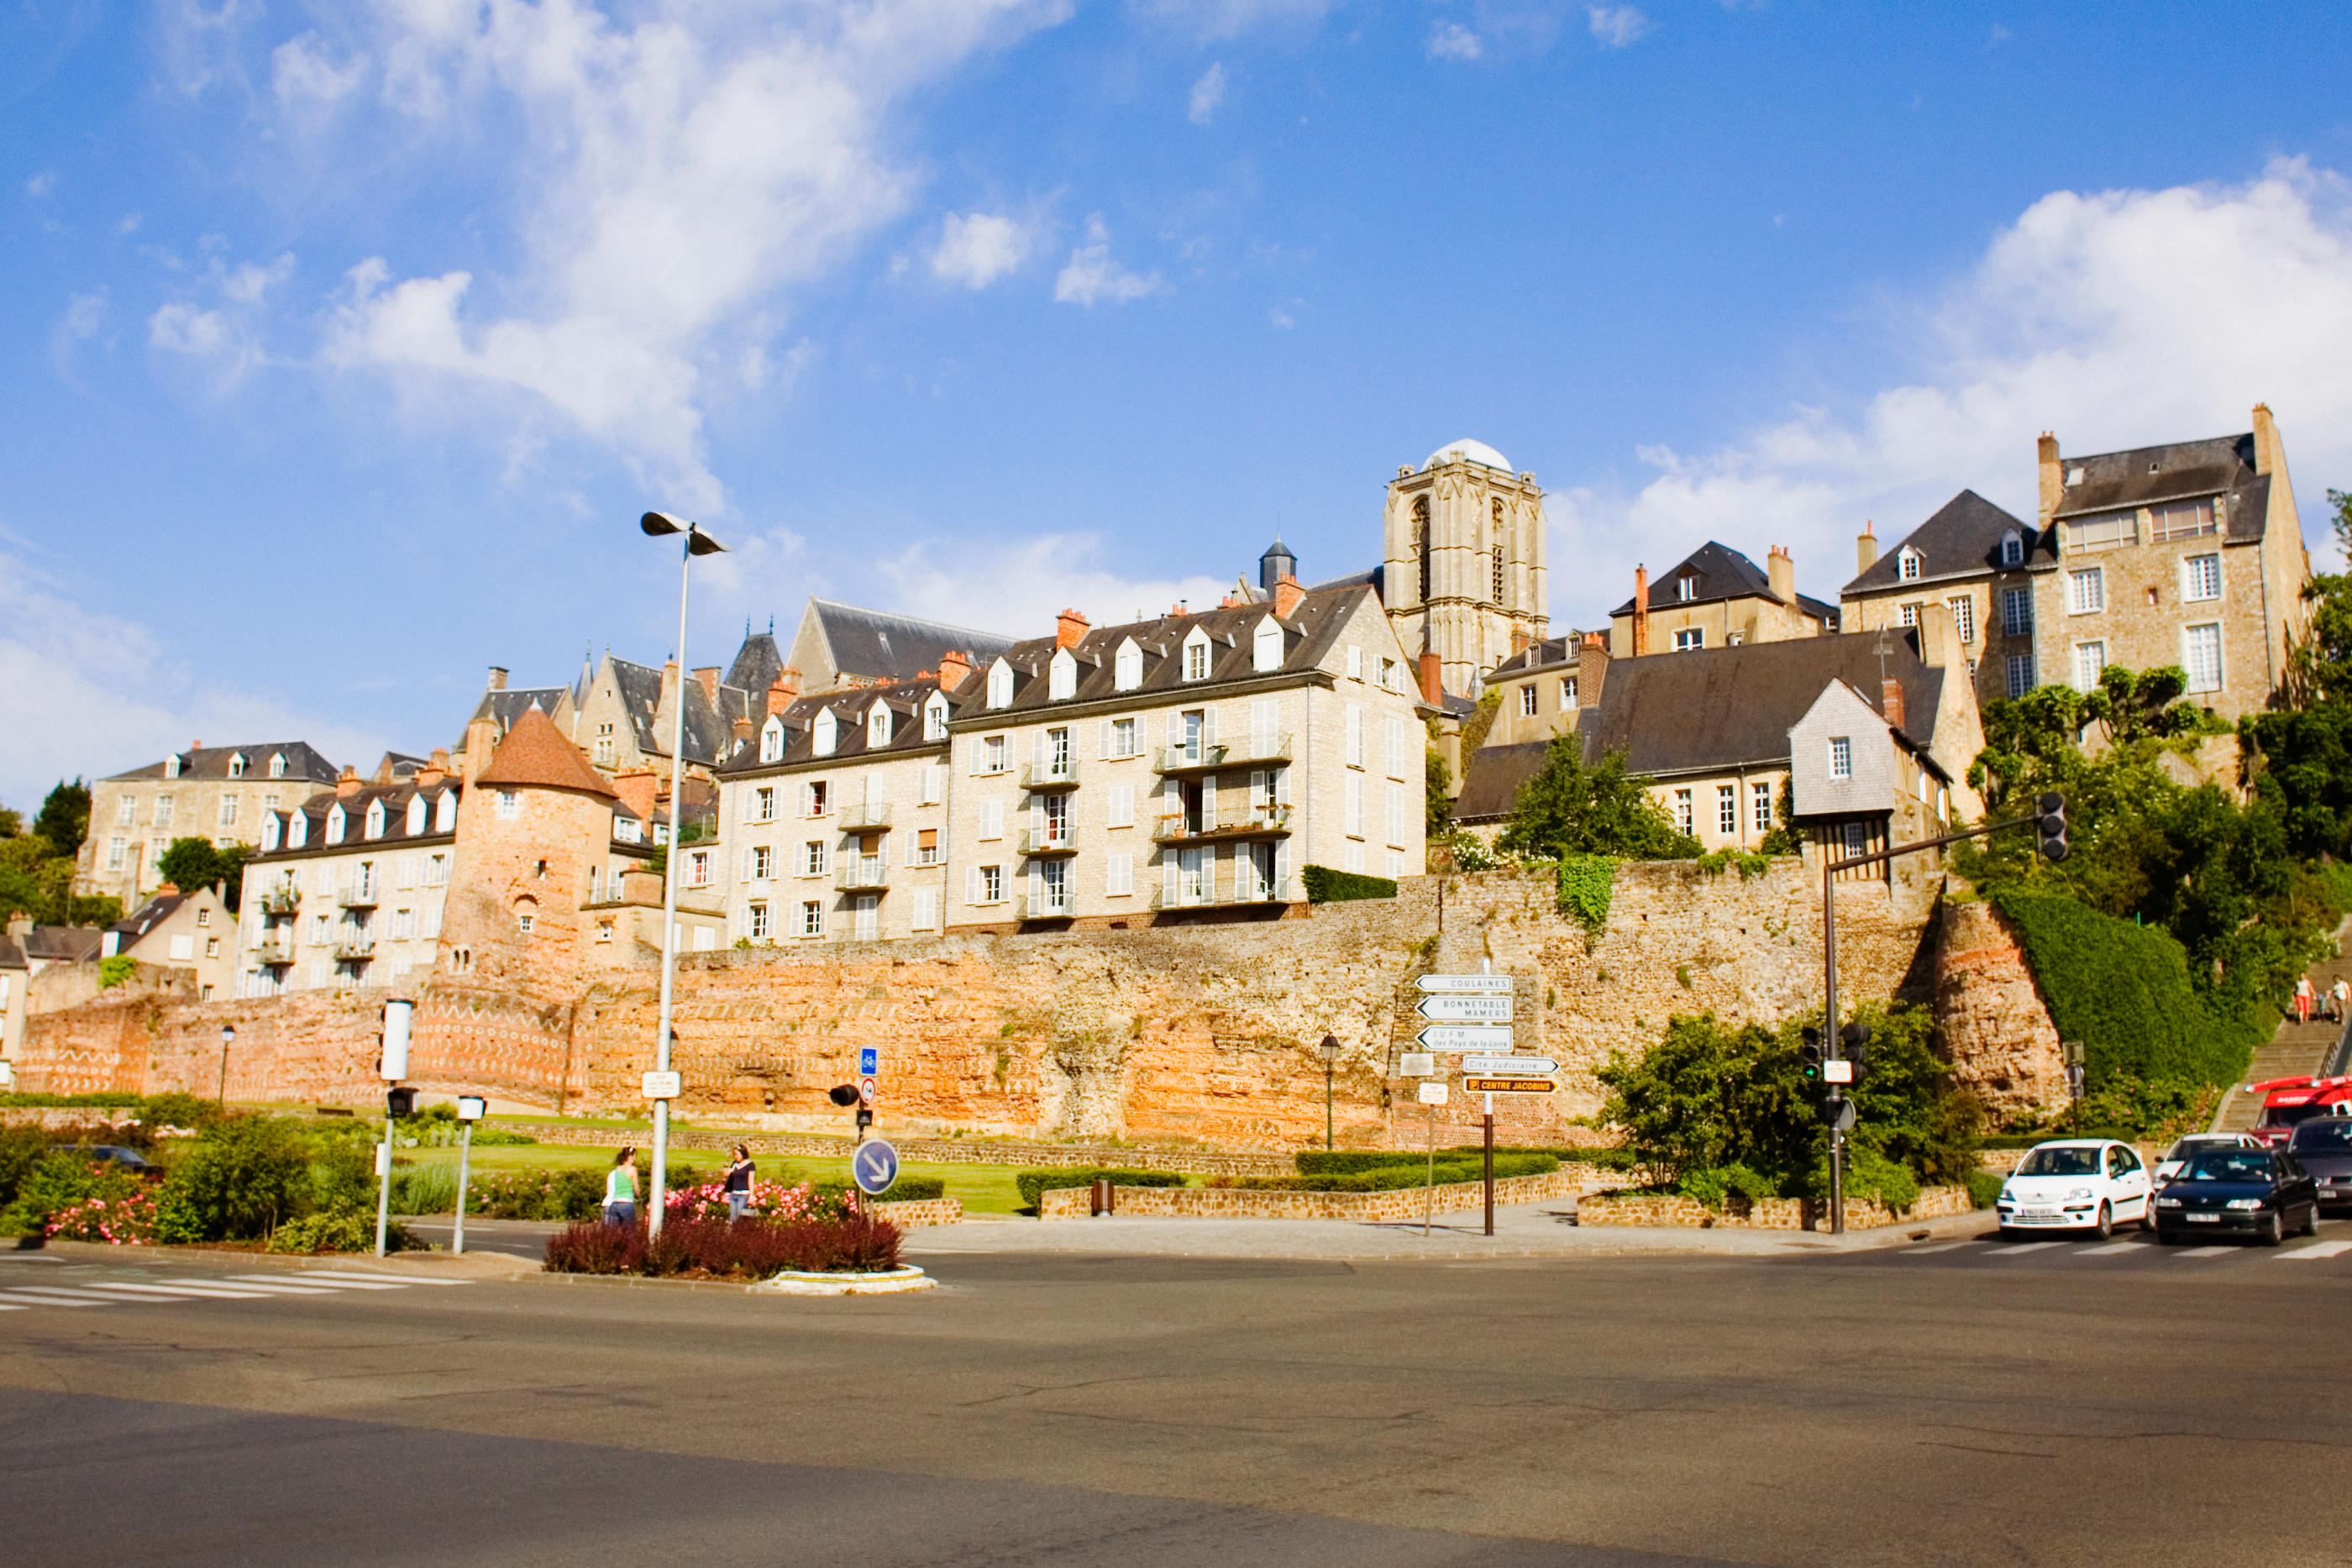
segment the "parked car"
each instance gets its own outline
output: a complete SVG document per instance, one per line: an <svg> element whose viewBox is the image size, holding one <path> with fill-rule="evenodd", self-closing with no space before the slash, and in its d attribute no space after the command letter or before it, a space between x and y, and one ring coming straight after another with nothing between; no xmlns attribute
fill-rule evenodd
<svg viewBox="0 0 2352 1568"><path fill-rule="evenodd" d="M161 1179L165 1174L163 1168L152 1163L135 1150L117 1145L71 1145L57 1146L56 1152L76 1155L93 1160L111 1163L121 1166L131 1174L149 1179Z"/></svg>
<svg viewBox="0 0 2352 1568"><path fill-rule="evenodd" d="M2352 1116L2352 1076L2319 1078L2303 1076L2262 1082L2249 1087L2263 1096L2263 1107L2252 1135L2272 1147L2284 1146L2294 1126L2305 1121L2322 1116Z"/></svg>
<svg viewBox="0 0 2352 1568"><path fill-rule="evenodd" d="M2068 1139L2042 1142L2028 1151L2002 1186L1996 1206L2000 1238L2016 1240L2030 1230L2091 1230L2104 1239L2121 1220L2154 1229L2153 1183L2146 1165L2128 1145L2108 1139Z"/></svg>
<svg viewBox="0 0 2352 1568"><path fill-rule="evenodd" d="M2296 1165L2315 1182L2317 1203L2323 1210L2332 1206L2352 1207L2352 1117L2325 1117L2304 1121L2294 1127L2287 1149Z"/></svg>
<svg viewBox="0 0 2352 1568"><path fill-rule="evenodd" d="M2180 1175L2156 1197L2158 1239L2168 1244L2186 1237L2248 1233L2265 1245L2276 1246L2289 1232L2311 1233L2315 1228L2319 1207L2316 1183L2286 1149L2217 1149L2193 1154Z"/></svg>
<svg viewBox="0 0 2352 1568"><path fill-rule="evenodd" d="M2181 1137L2154 1167L2153 1179L2158 1188L2176 1177L2190 1155L2206 1148L2259 1148L2266 1146L2259 1140L2246 1134L2202 1134Z"/></svg>

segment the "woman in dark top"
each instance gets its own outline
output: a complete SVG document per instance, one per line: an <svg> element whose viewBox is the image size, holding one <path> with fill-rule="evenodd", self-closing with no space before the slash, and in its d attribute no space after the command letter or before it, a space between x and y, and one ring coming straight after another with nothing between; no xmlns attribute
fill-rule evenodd
<svg viewBox="0 0 2352 1568"><path fill-rule="evenodd" d="M725 1178L725 1190L730 1208L730 1221L742 1219L752 1195L755 1169L747 1144L740 1143L734 1146L734 1160L728 1168Z"/></svg>

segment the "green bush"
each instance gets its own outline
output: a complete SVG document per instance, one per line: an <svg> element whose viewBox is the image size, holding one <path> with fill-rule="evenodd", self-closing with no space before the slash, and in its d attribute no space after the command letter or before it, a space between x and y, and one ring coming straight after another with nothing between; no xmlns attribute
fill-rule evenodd
<svg viewBox="0 0 2352 1568"><path fill-rule="evenodd" d="M1389 899L1397 896L1400 885L1394 880L1309 864L1303 869L1302 875L1309 903L1328 903L1370 899Z"/></svg>
<svg viewBox="0 0 2352 1568"><path fill-rule="evenodd" d="M1983 1209L1992 1207L2004 1184L2004 1177L1998 1173L1982 1169L1969 1174L1967 1183L1973 1208Z"/></svg>
<svg viewBox="0 0 2352 1568"><path fill-rule="evenodd" d="M48 1152L48 1141L41 1128L19 1126L0 1128L0 1212L13 1205L23 1184Z"/></svg>
<svg viewBox="0 0 2352 1568"><path fill-rule="evenodd" d="M1856 1141L1849 1141L1843 1187L1848 1199L1874 1199L1894 1208L1907 1209L1916 1203L1921 1185L1911 1170ZM1826 1196L1830 1190L1828 1162L1825 1151L1813 1175L1813 1196Z"/></svg>
<svg viewBox="0 0 2352 1568"><path fill-rule="evenodd" d="M393 1213L417 1216L455 1213L457 1174L455 1166L446 1163L420 1166L395 1165L391 1186L390 1207Z"/></svg>
<svg viewBox="0 0 2352 1568"><path fill-rule="evenodd" d="M1736 1194L1753 1202L1777 1196L1778 1183L1741 1165L1735 1165L1688 1173L1682 1180L1678 1190L1717 1211L1724 1209L1729 1197Z"/></svg>
<svg viewBox="0 0 2352 1568"><path fill-rule="evenodd" d="M137 968L137 961L127 956L104 956L100 960L99 976L101 988L112 988L125 983L132 977Z"/></svg>
<svg viewBox="0 0 2352 1568"><path fill-rule="evenodd" d="M2264 1032L2245 1019L2218 1015L2194 989L2182 945L2162 930L2105 915L2069 897L2001 886L1990 894L1998 909L2012 923L2061 1038L2084 1041L2085 1089L2095 1093L2125 1076L2152 1082L2179 1079L2200 1084L2227 1084L2242 1073Z"/></svg>
<svg viewBox="0 0 2352 1568"><path fill-rule="evenodd" d="M200 1131L221 1120L226 1114L217 1102L181 1092L173 1092L145 1097L137 1102L141 1121L147 1126L169 1125Z"/></svg>
<svg viewBox="0 0 2352 1568"><path fill-rule="evenodd" d="M1170 1187L1185 1186L1185 1176L1178 1173L1088 1167L1044 1170L1025 1170L1016 1173L1015 1184L1024 1207L1036 1208L1044 1192L1087 1186L1098 1179L1108 1179L1120 1186L1146 1187Z"/></svg>
<svg viewBox="0 0 2352 1568"><path fill-rule="evenodd" d="M91 1198L102 1198L111 1203L142 1191L146 1184L121 1165L61 1150L45 1152L20 1177L15 1196L5 1214L0 1214L0 1231L21 1236L40 1234L57 1214Z"/></svg>
<svg viewBox="0 0 2352 1568"><path fill-rule="evenodd" d="M1579 921L1585 929L1589 953L1606 924L1612 899L1614 859L1601 854L1573 854L1561 858L1557 874L1557 901L1562 913Z"/></svg>
<svg viewBox="0 0 2352 1568"><path fill-rule="evenodd" d="M585 1220L600 1213L605 1176L602 1170L573 1168L472 1175L469 1186L468 1211L487 1218ZM641 1176L640 1191L646 1185Z"/></svg>
<svg viewBox="0 0 2352 1568"><path fill-rule="evenodd" d="M300 1134L289 1122L269 1116L236 1116L215 1124L173 1167L163 1196L163 1207L191 1232L189 1240L240 1239L261 1237L310 1207L312 1161Z"/></svg>
<svg viewBox="0 0 2352 1568"><path fill-rule="evenodd" d="M9 1092L0 1094L0 1107L34 1108L70 1108L89 1107L120 1108L138 1106L142 1102L141 1096L133 1093L112 1092L96 1092L69 1094Z"/></svg>
<svg viewBox="0 0 2352 1568"><path fill-rule="evenodd" d="M278 1227L270 1237L268 1249L274 1253L314 1254L326 1253L373 1253L375 1218L373 1211L345 1207L297 1218ZM394 1220L386 1227L386 1251L425 1249L428 1245Z"/></svg>
<svg viewBox="0 0 2352 1568"><path fill-rule="evenodd" d="M1447 1150L1435 1161L1433 1173L1426 1153L1350 1171L1286 1177L1250 1177L1219 1178L1212 1185L1238 1189L1326 1192L1362 1192L1391 1190L1433 1183L1437 1185L1483 1179L1485 1169L1483 1156ZM1496 1179L1557 1172L1560 1160L1547 1153L1497 1153L1493 1165Z"/></svg>
<svg viewBox="0 0 2352 1568"><path fill-rule="evenodd" d="M946 1182L940 1177L900 1176L876 1201L882 1202L919 1201L941 1198L946 1196Z"/></svg>

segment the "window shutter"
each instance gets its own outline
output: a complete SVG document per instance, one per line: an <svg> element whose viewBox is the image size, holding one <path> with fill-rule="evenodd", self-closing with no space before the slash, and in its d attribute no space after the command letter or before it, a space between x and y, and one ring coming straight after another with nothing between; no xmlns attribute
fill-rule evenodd
<svg viewBox="0 0 2352 1568"><path fill-rule="evenodd" d="M969 905L976 905L980 899L980 870L978 866L967 866L965 903Z"/></svg>
<svg viewBox="0 0 2352 1568"><path fill-rule="evenodd" d="M1179 852L1173 849L1162 850L1161 856L1163 873L1163 904L1173 904L1176 900L1179 884Z"/></svg>
<svg viewBox="0 0 2352 1568"><path fill-rule="evenodd" d="M740 880L748 882L752 879L754 858L754 852L747 847L742 852Z"/></svg>
<svg viewBox="0 0 2352 1568"><path fill-rule="evenodd" d="M1212 705L1205 707L1203 713L1203 746L1213 746L1216 744L1217 727L1216 723L1217 710L1215 706Z"/></svg>
<svg viewBox="0 0 2352 1568"><path fill-rule="evenodd" d="M1180 745L1183 739L1181 713L1171 710L1167 716L1167 742L1171 747Z"/></svg>
<svg viewBox="0 0 2352 1568"><path fill-rule="evenodd" d="M1112 756L1112 722L1108 719L1100 720L1098 742L1097 758L1108 759Z"/></svg>
<svg viewBox="0 0 2352 1568"><path fill-rule="evenodd" d="M1286 898L1289 880L1289 861L1290 848L1287 840L1276 840L1274 857L1275 894L1278 898Z"/></svg>

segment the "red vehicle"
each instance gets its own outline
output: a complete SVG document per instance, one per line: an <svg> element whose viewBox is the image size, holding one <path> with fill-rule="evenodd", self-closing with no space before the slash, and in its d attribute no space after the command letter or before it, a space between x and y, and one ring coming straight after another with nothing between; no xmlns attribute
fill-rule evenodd
<svg viewBox="0 0 2352 1568"><path fill-rule="evenodd" d="M2284 1147L2296 1124L2316 1117L2352 1115L2352 1076L2320 1078L2303 1076L2262 1082L2250 1086L2252 1091L2263 1095L2263 1109L2251 1134L2272 1147Z"/></svg>

